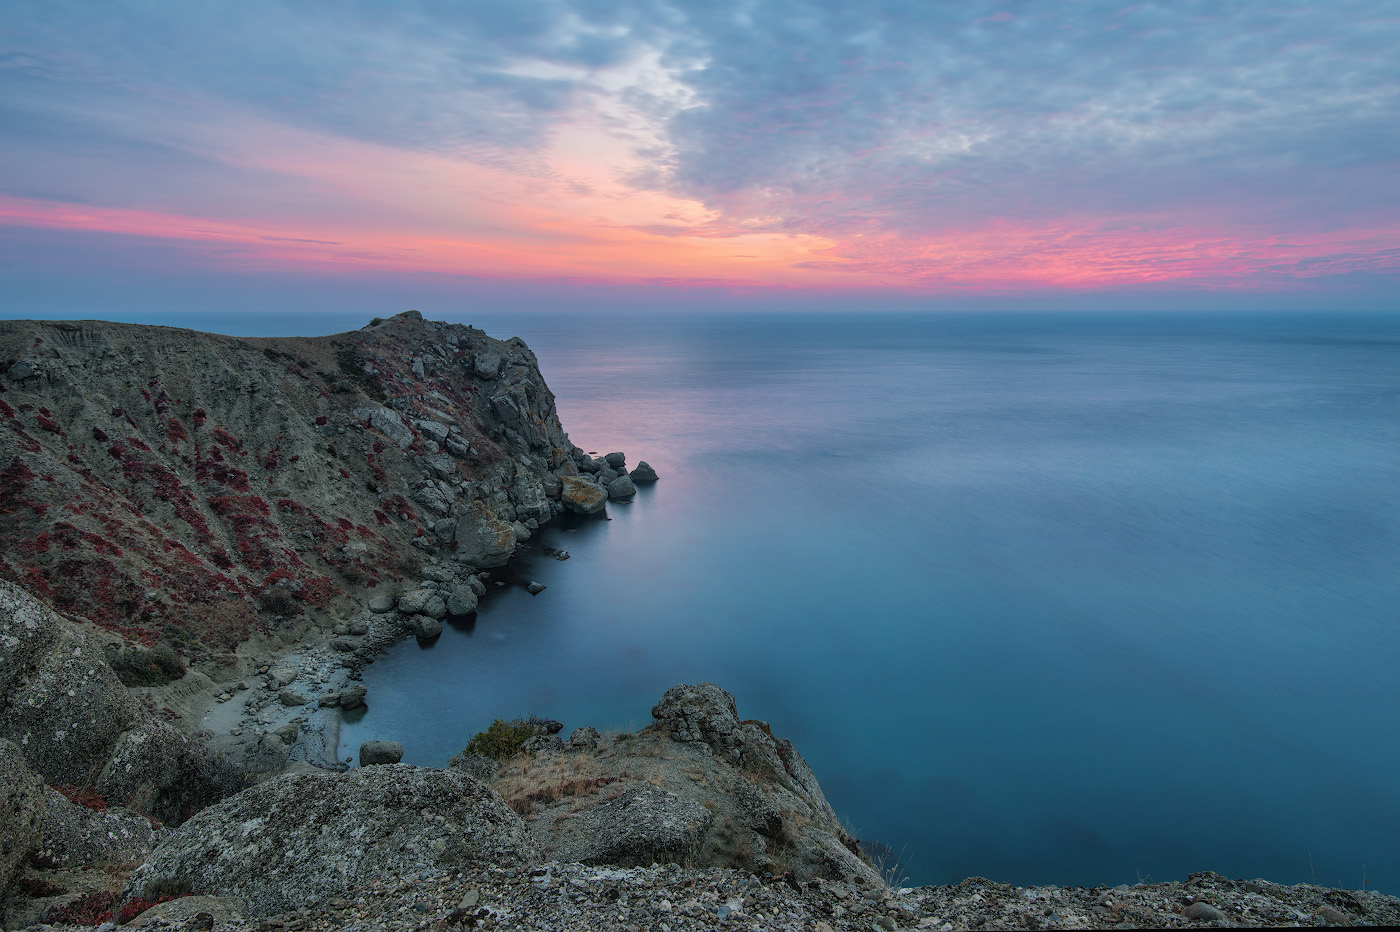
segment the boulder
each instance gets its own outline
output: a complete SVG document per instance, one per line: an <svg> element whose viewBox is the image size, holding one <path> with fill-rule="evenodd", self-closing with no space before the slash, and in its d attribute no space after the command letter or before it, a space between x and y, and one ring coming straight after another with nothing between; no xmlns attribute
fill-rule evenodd
<svg viewBox="0 0 1400 932"><path fill-rule="evenodd" d="M360 684L350 684L338 693L338 704L340 708L348 710L357 708L364 705L364 700L367 694L367 688Z"/></svg>
<svg viewBox="0 0 1400 932"><path fill-rule="evenodd" d="M514 531L509 524L495 515L481 501L473 501L458 519L456 531L456 560L477 567L491 567L503 565L514 551L516 542Z"/></svg>
<svg viewBox="0 0 1400 932"><path fill-rule="evenodd" d="M469 584L463 584L450 591L445 602L448 614L457 616L468 615L476 611L478 604L478 594Z"/></svg>
<svg viewBox="0 0 1400 932"><path fill-rule="evenodd" d="M654 469L645 461L640 461L636 467L629 474L630 478L635 482L652 482L657 481L658 476Z"/></svg>
<svg viewBox="0 0 1400 932"><path fill-rule="evenodd" d="M591 749L596 748L600 739L600 733L591 726L584 726L574 730L570 735L569 744L572 748L585 749Z"/></svg>
<svg viewBox="0 0 1400 932"><path fill-rule="evenodd" d="M399 598L396 604L397 611L407 615L423 614L432 600L442 601L435 589L418 589L407 592Z"/></svg>
<svg viewBox="0 0 1400 932"><path fill-rule="evenodd" d="M636 488L631 479L626 475L622 475L608 483L607 488L609 499L618 499L629 498L636 494Z"/></svg>
<svg viewBox="0 0 1400 932"><path fill-rule="evenodd" d="M607 465L616 469L621 469L625 467L625 454L621 452L610 452L602 458Z"/></svg>
<svg viewBox="0 0 1400 932"><path fill-rule="evenodd" d="M607 493L604 488L581 477L563 477L562 482L562 501L568 510L581 514L593 514L603 509L607 500Z"/></svg>
<svg viewBox="0 0 1400 932"><path fill-rule="evenodd" d="M532 595L536 595L545 590L547 586L537 581L531 581L526 586L526 591Z"/></svg>
<svg viewBox="0 0 1400 932"><path fill-rule="evenodd" d="M439 636L443 630L439 621L430 615L421 614L408 616L408 626L413 635L419 638L433 638Z"/></svg>
<svg viewBox="0 0 1400 932"><path fill-rule="evenodd" d="M29 767L19 747L10 741L0 739L0 897L23 869L31 855L39 849L46 806L44 784Z"/></svg>
<svg viewBox="0 0 1400 932"><path fill-rule="evenodd" d="M247 782L247 775L235 763L160 721L152 720L123 734L95 783L95 789L104 799L121 800L129 808L167 823L178 823L204 807L241 789Z"/></svg>
<svg viewBox="0 0 1400 932"><path fill-rule="evenodd" d="M477 860L509 867L527 863L536 855L519 817L484 785L461 772L393 764L354 769L342 774L298 774L269 779L201 812L167 837L132 876L126 895L146 899L181 890L238 898L252 917L266 916L322 902L352 887L378 878L405 877L427 870L459 870Z"/></svg>
<svg viewBox="0 0 1400 932"><path fill-rule="evenodd" d="M131 921L126 924L125 928L169 928L173 926L191 932L203 929L225 929L235 922L244 918L241 902L232 898L201 895L191 895L159 903L141 912Z"/></svg>
<svg viewBox="0 0 1400 932"><path fill-rule="evenodd" d="M475 594L479 597L484 596L486 591L486 587L485 582L475 575L468 576L467 583Z"/></svg>
<svg viewBox="0 0 1400 932"><path fill-rule="evenodd" d="M307 701L305 697L290 688L279 691L279 700L282 705L292 707L304 705Z"/></svg>
<svg viewBox="0 0 1400 932"><path fill-rule="evenodd" d="M473 361L473 373L481 379L493 380L498 377L503 361L501 354L490 350L477 353Z"/></svg>
<svg viewBox="0 0 1400 932"><path fill-rule="evenodd" d="M369 610L375 614L385 614L395 609L395 601L387 595L380 595L372 598L368 604Z"/></svg>
<svg viewBox="0 0 1400 932"><path fill-rule="evenodd" d="M398 742L383 740L372 740L362 744L359 753L359 762L362 767L374 765L395 764L401 762L403 755L403 746Z"/></svg>
<svg viewBox="0 0 1400 932"><path fill-rule="evenodd" d="M401 449L406 449L413 443L414 435L412 431L397 413L390 409L376 406L356 408L351 414L354 419L363 423L367 422L370 427L378 431Z"/></svg>

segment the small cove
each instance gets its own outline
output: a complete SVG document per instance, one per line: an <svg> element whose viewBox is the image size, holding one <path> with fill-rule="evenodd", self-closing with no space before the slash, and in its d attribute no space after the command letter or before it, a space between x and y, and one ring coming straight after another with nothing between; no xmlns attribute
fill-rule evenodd
<svg viewBox="0 0 1400 932"><path fill-rule="evenodd" d="M522 336L536 352L573 441L653 463L663 479L602 519L560 519L541 530L472 623L451 624L430 648L406 641L364 671L370 711L342 728L341 758L373 736L403 741L408 762L440 766L493 718L535 713L577 725L631 730L648 723L650 705L675 682L715 681L735 694L741 715L766 719L810 760L831 802L860 836L891 845L914 883L951 882L974 873L1014 883L1112 883L1180 878L1194 870L1352 886L1400 890L1400 811L1389 776L1400 763L1397 606L1400 597L1400 325L1384 318L954 315L931 317L797 315L761 318L467 318L497 337ZM515 583L531 578L550 587L535 597Z"/></svg>

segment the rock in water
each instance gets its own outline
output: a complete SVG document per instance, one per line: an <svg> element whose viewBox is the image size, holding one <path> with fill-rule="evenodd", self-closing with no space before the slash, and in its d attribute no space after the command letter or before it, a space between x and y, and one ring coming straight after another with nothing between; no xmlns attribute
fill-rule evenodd
<svg viewBox="0 0 1400 932"><path fill-rule="evenodd" d="M362 744L359 753L359 759L361 766L395 764L401 761L403 754L403 746L398 742L383 740L373 740Z"/></svg>
<svg viewBox="0 0 1400 932"><path fill-rule="evenodd" d="M256 785L199 813L166 838L132 876L126 895L152 900L165 891L183 888L242 900L250 916L266 916L320 902L351 887L377 878L404 877L431 869L452 871L479 860L507 867L523 864L536 856L519 817L483 784L457 770L437 770L391 763L334 774L291 774Z"/></svg>
<svg viewBox="0 0 1400 932"><path fill-rule="evenodd" d="M622 475L609 482L607 486L609 499L619 499L628 498L636 494L636 488L631 479L626 475Z"/></svg>
<svg viewBox="0 0 1400 932"><path fill-rule="evenodd" d="M536 595L544 590L548 587L536 581L532 581L526 585L526 590L532 595Z"/></svg>
<svg viewBox="0 0 1400 932"><path fill-rule="evenodd" d="M573 512L581 514L593 514L603 509L607 500L607 491L600 486L580 477L563 477L562 482L562 499L566 508Z"/></svg>
<svg viewBox="0 0 1400 932"><path fill-rule="evenodd" d="M469 585L464 584L452 590L446 600L446 607L449 614L457 616L467 615L476 611L478 606L478 596L475 590Z"/></svg>
<svg viewBox="0 0 1400 932"><path fill-rule="evenodd" d="M654 469L645 461L640 461L637 466L629 474L630 478L635 482L652 482L657 481L658 476Z"/></svg>

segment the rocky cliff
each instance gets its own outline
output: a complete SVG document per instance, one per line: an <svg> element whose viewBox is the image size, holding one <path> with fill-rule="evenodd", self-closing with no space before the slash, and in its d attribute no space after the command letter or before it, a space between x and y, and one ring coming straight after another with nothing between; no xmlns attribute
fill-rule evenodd
<svg viewBox="0 0 1400 932"><path fill-rule="evenodd" d="M409 312L355 332L320 338L238 339L178 329L89 322L0 322L0 576L27 588L65 614L136 644L166 643L196 662L226 663L238 642L293 624L304 614L390 589L432 555L467 570L504 564L519 539L570 503L581 510L601 507L616 472L571 445L531 352L520 339L498 341L471 327L431 322Z"/></svg>

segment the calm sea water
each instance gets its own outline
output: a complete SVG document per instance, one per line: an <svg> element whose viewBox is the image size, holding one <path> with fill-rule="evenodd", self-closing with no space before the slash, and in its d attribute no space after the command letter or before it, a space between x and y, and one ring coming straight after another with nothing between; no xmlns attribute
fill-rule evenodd
<svg viewBox="0 0 1400 932"><path fill-rule="evenodd" d="M590 450L649 460L664 478L604 520L556 521L532 543L573 553L566 563L526 552L513 582L486 602L472 625L452 625L427 649L409 640L365 671L371 710L343 731L342 757L373 736L402 740L408 761L440 766L493 718L535 713L576 725L637 729L662 691L679 682L715 681L734 693L742 716L766 719L809 759L832 803L858 836L891 846L912 883L953 882L973 874L1021 884L1101 884L1182 878L1194 870L1400 891L1400 320L1393 318L1000 315L719 317L469 318L496 336L522 335L537 353L571 439ZM533 598L516 585L532 578L550 587Z"/></svg>

